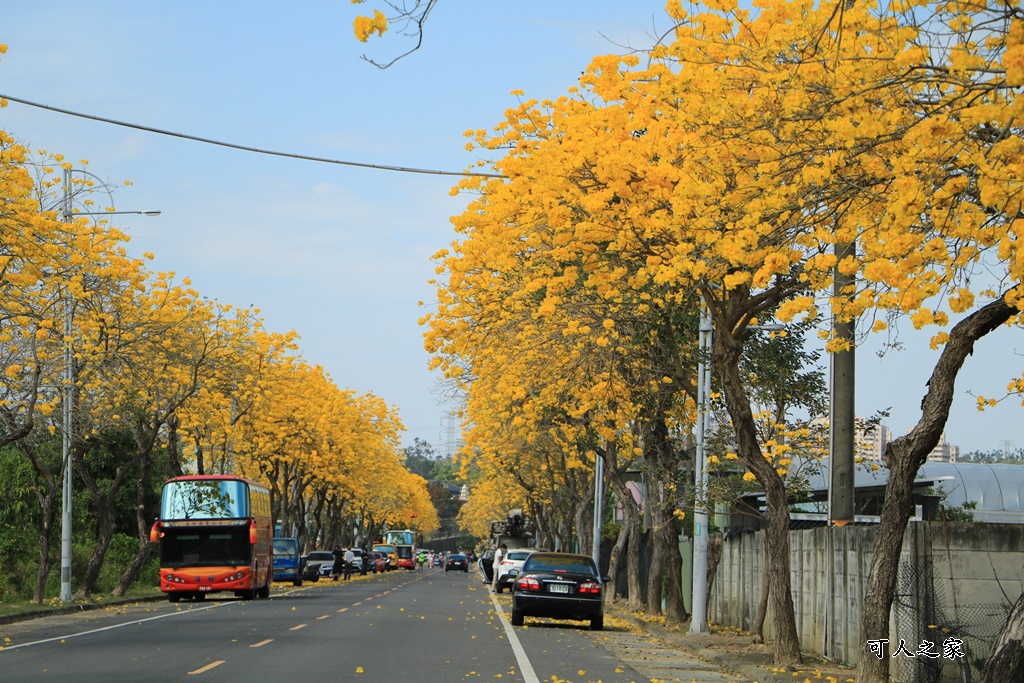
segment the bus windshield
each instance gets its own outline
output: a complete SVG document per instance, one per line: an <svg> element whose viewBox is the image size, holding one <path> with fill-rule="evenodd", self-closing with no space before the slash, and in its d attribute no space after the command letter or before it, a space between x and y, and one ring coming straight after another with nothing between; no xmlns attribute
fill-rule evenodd
<svg viewBox="0 0 1024 683"><path fill-rule="evenodd" d="M384 540L386 544L401 545L414 545L414 532L410 530L392 530L386 532Z"/></svg>
<svg viewBox="0 0 1024 683"><path fill-rule="evenodd" d="M214 566L246 566L250 564L251 553L248 527L228 527L198 528L182 528L168 529L161 541L161 567L168 568Z"/></svg>
<svg viewBox="0 0 1024 683"><path fill-rule="evenodd" d="M221 480L208 479L171 481L165 485L162 497L161 520L237 519L249 517L248 487L244 482L235 480Z"/></svg>

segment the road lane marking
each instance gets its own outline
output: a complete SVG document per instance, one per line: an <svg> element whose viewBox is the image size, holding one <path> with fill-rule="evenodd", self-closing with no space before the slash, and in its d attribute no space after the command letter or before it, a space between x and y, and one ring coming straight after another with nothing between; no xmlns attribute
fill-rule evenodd
<svg viewBox="0 0 1024 683"><path fill-rule="evenodd" d="M26 647L54 642L72 638L94 634L128 626L136 625L155 620L190 614L226 606L234 603L221 603L198 608L194 608L184 611L155 616L100 628L81 632L62 635L51 638L8 646L1 648L4 652Z"/></svg>
<svg viewBox="0 0 1024 683"><path fill-rule="evenodd" d="M300 624L289 629L291 631L296 631L306 627L308 625L306 624Z"/></svg>
<svg viewBox="0 0 1024 683"><path fill-rule="evenodd" d="M524 650L512 626L505 616L502 608L495 594L490 595L493 604L506 633L507 638L512 648L518 663L520 671L525 683L540 683Z"/></svg>
<svg viewBox="0 0 1024 683"><path fill-rule="evenodd" d="M270 643L273 642L273 639L267 639L254 644L253 644L248 647L252 648L256 648L261 647Z"/></svg>
<svg viewBox="0 0 1024 683"><path fill-rule="evenodd" d="M326 619L331 617L333 615L323 615L318 617L317 616L317 620L321 620Z"/></svg>
<svg viewBox="0 0 1024 683"><path fill-rule="evenodd" d="M359 606L360 606L364 603L361 601L359 602L353 603L352 607Z"/></svg>
<svg viewBox="0 0 1024 683"><path fill-rule="evenodd" d="M210 670L226 662L224 660L220 660L211 663L201 668L194 671L188 672L188 675L198 675Z"/></svg>
<svg viewBox="0 0 1024 683"><path fill-rule="evenodd" d="M338 610L337 611L338 613L342 613L348 610L348 608L346 607Z"/></svg>

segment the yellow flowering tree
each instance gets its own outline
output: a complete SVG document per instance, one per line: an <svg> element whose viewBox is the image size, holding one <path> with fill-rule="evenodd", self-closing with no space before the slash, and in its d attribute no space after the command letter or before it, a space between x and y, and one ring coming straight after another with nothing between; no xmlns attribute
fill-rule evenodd
<svg viewBox="0 0 1024 683"><path fill-rule="evenodd" d="M515 183L488 185L480 200L454 222L466 239L436 254L448 281L439 286L439 310L425 317L427 347L435 356L435 364L467 390L467 451L473 457L495 460L493 472L501 472L530 499L531 514L541 526L554 512L562 528L576 531L584 551L590 546L589 524L584 524L593 484L590 474L594 458L609 452L630 454L613 461L608 473L614 487L625 487L616 477L633 464L636 442L648 445L647 471L654 490L674 491L682 448L654 448L656 423L667 424L679 418L672 414L692 396L694 308L667 297L662 288L652 282L629 288L636 265L620 252L624 245L577 242L561 211L552 216L546 204L528 205L520 198L526 190ZM662 570L678 551L674 517L670 513L680 504L672 494L650 508L662 517L657 526L667 551L652 573L651 610L661 612ZM670 612L682 619L681 587L676 584ZM545 173L559 162L537 157ZM650 431L633 427L638 422L650 422ZM679 576L670 566L667 577ZM527 173L522 185L531 184Z"/></svg>
<svg viewBox="0 0 1024 683"><path fill-rule="evenodd" d="M80 290L82 270L94 270L120 241L118 235L107 236L102 228L85 228L92 236L78 239L52 209L52 199L46 189L59 183L60 156L42 154L37 160L6 133L0 131L0 362L5 370L0 375L0 445L16 444L33 469L40 510L38 570L32 599L41 603L51 566L51 537L65 469L50 462L46 456L48 437L32 433L41 424L51 436L60 428L59 420L63 381L64 328L68 298Z"/></svg>
<svg viewBox="0 0 1024 683"><path fill-rule="evenodd" d="M525 254L538 249L548 229L574 254L583 253L587 281L597 291L634 291L649 283L668 285L666 299L681 303L699 293L714 323L713 363L736 432L738 453L766 493L776 661L782 665L800 660L789 581L787 490L778 472L763 454L739 367L746 330L771 310L783 321L814 316L823 305L842 321L873 315L875 331L906 315L916 327L947 324L950 314L966 314L963 325L935 338L948 352L926 398L923 430L890 449L890 508L879 537L897 543L907 516L900 484L910 479L948 410L948 380L955 376L965 348L1003 322L1016 321L1016 143L1012 86L985 74L1000 72L1001 49L1014 58L1016 20L1007 13L953 3L919 24L921 9L907 5L885 13L871 5L812 5L776 0L749 11L727 1L686 13L679 2L669 2L668 11L678 23L672 41L655 48L646 68L634 57L597 57L581 80L581 89L550 103L524 102L492 134L476 133L480 147L509 152L493 164L508 180L466 180L461 187L482 192L486 200L471 206L465 221L495 236L481 252L502 260L501 242L515 241ZM864 623L874 637L887 633L891 549L880 545ZM566 257L533 290L538 315L548 315L562 305L561 288L576 260ZM968 276L992 258L1007 272L1005 291L970 290ZM993 20L985 44L970 40L971 13ZM939 25L964 41L952 47L925 34ZM832 297L837 272L854 283ZM452 267L448 287L459 283L465 271ZM834 338L828 350L841 350L847 341ZM450 302L441 298L441 315L448 315ZM599 256L612 251L621 263Z"/></svg>

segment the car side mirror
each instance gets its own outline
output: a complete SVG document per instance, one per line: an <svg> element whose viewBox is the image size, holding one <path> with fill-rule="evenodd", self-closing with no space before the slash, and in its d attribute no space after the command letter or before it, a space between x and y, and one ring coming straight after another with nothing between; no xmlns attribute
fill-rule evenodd
<svg viewBox="0 0 1024 683"><path fill-rule="evenodd" d="M510 570L507 574L510 578L515 579L520 573L519 569L514 568Z"/></svg>
<svg viewBox="0 0 1024 683"><path fill-rule="evenodd" d="M611 580L612 579L608 576L603 576L602 575L601 580L603 583L609 583Z"/></svg>

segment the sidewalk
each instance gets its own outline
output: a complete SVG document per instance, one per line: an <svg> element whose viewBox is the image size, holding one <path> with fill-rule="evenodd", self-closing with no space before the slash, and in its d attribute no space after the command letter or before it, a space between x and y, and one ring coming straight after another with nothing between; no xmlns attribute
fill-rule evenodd
<svg viewBox="0 0 1024 683"><path fill-rule="evenodd" d="M754 644L752 636L724 630L706 634L688 634L688 624L678 629L671 630L619 609L612 605L605 605L606 614L625 620L645 632L686 652L712 662L724 669L736 672L758 683L815 683L821 681L832 683L846 683L855 679L856 670L823 660L820 656L804 653L804 665L785 668L774 667L771 646Z"/></svg>

